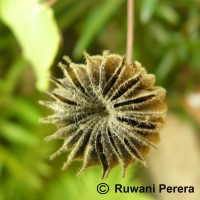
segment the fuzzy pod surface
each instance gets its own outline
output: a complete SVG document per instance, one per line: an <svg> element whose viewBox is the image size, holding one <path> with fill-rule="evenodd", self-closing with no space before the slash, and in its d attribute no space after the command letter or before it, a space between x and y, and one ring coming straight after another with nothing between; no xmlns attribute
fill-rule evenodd
<svg viewBox="0 0 200 200"><path fill-rule="evenodd" d="M46 140L50 140L59 139L63 140L63 144L50 158L52 159L61 154L68 151L70 152L67 160L62 167L65 169L75 160L83 160L83 165L77 174L81 174L87 167L101 164L103 168L102 178L106 177L114 166L121 163L124 177L127 166L137 160L146 165L144 157L151 148L155 148L155 144L159 141L159 133L163 126L166 112L166 106L164 99L166 91L161 87L155 85L155 76L146 72L139 62L128 63L125 57L115 54L110 54L106 51L101 55L91 56L84 52L86 60L86 64L79 64L73 63L67 58L65 58L67 64L59 63L65 77L58 79L51 79L58 87L47 93L54 99L51 101L40 101L41 104L53 110L54 114L41 119L43 123L52 123L57 125L57 131L51 135L47 136Z"/></svg>

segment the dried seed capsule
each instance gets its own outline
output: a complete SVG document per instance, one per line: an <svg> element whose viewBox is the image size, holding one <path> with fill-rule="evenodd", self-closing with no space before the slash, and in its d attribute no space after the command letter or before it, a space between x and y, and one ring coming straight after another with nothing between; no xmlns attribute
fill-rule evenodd
<svg viewBox="0 0 200 200"><path fill-rule="evenodd" d="M127 63L126 58L119 55L109 54L106 50L102 56L90 56L85 52L86 64L77 64L73 63L67 58L65 58L69 66L63 64L59 64L64 73L64 78L51 80L58 86L48 94L56 101L41 101L41 104L46 106L53 110L55 114L41 119L45 123L52 123L57 125L58 129L55 133L47 137L47 140L60 139L64 140L62 147L50 157L53 158L69 150L68 160L64 163L63 170L74 160L79 159L83 159L83 165L79 172L80 175L87 167L95 165L102 164L103 168L102 178L108 175L110 171L116 164L121 163L123 170L123 176L128 165L138 159L142 164L146 165L144 157L151 147L155 148L155 144L159 141L159 132L163 125L166 111L166 106L164 102L165 90L161 87L155 86L155 76L146 72L138 61L133 64Z"/></svg>

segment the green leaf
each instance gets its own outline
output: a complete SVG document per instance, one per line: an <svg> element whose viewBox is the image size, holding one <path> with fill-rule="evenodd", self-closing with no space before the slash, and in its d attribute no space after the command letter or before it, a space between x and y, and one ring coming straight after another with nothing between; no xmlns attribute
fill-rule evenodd
<svg viewBox="0 0 200 200"><path fill-rule="evenodd" d="M177 25L179 23L180 19L180 17L174 8L170 6L164 4L160 4L157 9L156 12L157 15L161 18L165 20L169 23L173 25Z"/></svg>
<svg viewBox="0 0 200 200"><path fill-rule="evenodd" d="M40 4L38 0L16 0L0 0L0 16L3 21L12 31L20 44L22 48L23 53L27 60L31 63L34 68L36 74L37 80L36 86L39 90L43 91L47 89L48 83L49 69L53 62L57 53L60 41L60 38L57 26L54 19L52 10L45 4Z"/></svg>
<svg viewBox="0 0 200 200"><path fill-rule="evenodd" d="M171 41L171 33L169 33L167 27L166 29L165 25L157 22L152 22L150 27L149 28L149 35L151 35L153 39L164 46L170 43Z"/></svg>
<svg viewBox="0 0 200 200"><path fill-rule="evenodd" d="M163 57L161 60L160 64L158 66L157 70L155 74L156 74L157 80L159 83L163 83L172 69L174 63L176 58L174 52L175 51L169 50Z"/></svg>
<svg viewBox="0 0 200 200"><path fill-rule="evenodd" d="M41 186L41 182L38 176L35 174L22 163L10 152L9 153L8 149L7 149L0 145L0 162L4 162L5 165L8 170L19 180L25 184L25 186L29 186L29 185L35 188L39 189Z"/></svg>
<svg viewBox="0 0 200 200"><path fill-rule="evenodd" d="M17 84L17 83L21 77L21 76L26 68L27 67L27 63L22 56L20 56L10 65L8 70L5 76L5 78L2 82L2 85L0 87L0 91L3 95L1 96L3 96L0 101L0 105L3 101L3 99L5 99L7 100L9 95L12 94L12 93L15 88Z"/></svg>
<svg viewBox="0 0 200 200"><path fill-rule="evenodd" d="M141 4L140 19L143 24L147 24L151 19L156 9L156 7L158 4L158 0L142 0Z"/></svg>
<svg viewBox="0 0 200 200"><path fill-rule="evenodd" d="M30 102L30 100L23 97L16 97L13 99L12 100L9 111L10 114L15 116L23 122L30 125L35 127L39 126L39 124L38 120L40 116L40 113L38 108L34 103Z"/></svg>
<svg viewBox="0 0 200 200"><path fill-rule="evenodd" d="M81 17L85 12L88 7L91 6L92 0L82 1L77 0L79 1L77 4L76 0L73 5L69 8L68 9L67 11L65 10L63 12L57 13L59 14L58 18L58 22L59 26L62 30L65 29L71 25L76 19ZM65 8L66 10L66 7L64 7Z"/></svg>
<svg viewBox="0 0 200 200"><path fill-rule="evenodd" d="M89 45L95 36L102 28L110 18L120 7L125 0L115 0L111 1L105 0L101 5L97 5L89 15L85 23L84 28L80 37L75 47L73 52L74 56L79 57L82 55L82 51L86 49Z"/></svg>
<svg viewBox="0 0 200 200"><path fill-rule="evenodd" d="M1 121L0 124L0 136L6 139L11 142L16 143L21 145L32 146L36 145L38 142L38 138L26 129L23 127L17 124L5 121Z"/></svg>

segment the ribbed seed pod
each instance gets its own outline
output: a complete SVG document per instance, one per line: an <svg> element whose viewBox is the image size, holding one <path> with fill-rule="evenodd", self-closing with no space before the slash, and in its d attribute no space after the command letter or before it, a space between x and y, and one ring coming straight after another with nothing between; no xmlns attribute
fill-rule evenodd
<svg viewBox="0 0 200 200"><path fill-rule="evenodd" d="M154 86L155 80L155 76L146 72L138 61L133 64L127 63L126 58L119 55L109 54L106 50L102 56L90 56L85 52L86 64L76 64L71 62L69 58L65 58L67 65L60 63L59 65L62 69L64 73L64 78L51 80L58 86L52 91L48 93L55 101L40 101L41 104L53 110L55 114L42 118L42 122L56 124L58 128L57 132L47 137L46 140L60 139L64 140L62 147L50 157L51 159L65 152L70 151L68 159L63 165L63 169L67 168L72 161L78 159L83 159L83 165L79 172L80 175L87 167L95 165L102 164L103 168L102 178L107 177L110 171L116 164L121 163L123 170L123 176L128 165L138 159L142 164L146 165L144 157L151 147L155 148L155 144L159 141L159 132L163 125L166 111L166 106L164 102L165 91L162 87Z"/></svg>

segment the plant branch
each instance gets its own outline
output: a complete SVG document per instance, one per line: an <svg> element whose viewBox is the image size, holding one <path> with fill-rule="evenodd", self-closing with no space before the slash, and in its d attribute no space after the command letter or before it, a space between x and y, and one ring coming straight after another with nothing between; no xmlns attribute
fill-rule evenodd
<svg viewBox="0 0 200 200"><path fill-rule="evenodd" d="M127 50L126 48L127 60L128 62L132 62L133 47L134 37L134 0L127 0L127 44L126 46Z"/></svg>

